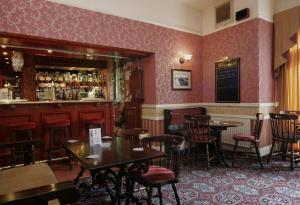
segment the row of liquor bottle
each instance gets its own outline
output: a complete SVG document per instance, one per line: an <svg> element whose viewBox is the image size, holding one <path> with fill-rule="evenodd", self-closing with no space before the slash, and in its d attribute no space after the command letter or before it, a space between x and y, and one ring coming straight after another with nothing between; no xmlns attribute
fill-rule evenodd
<svg viewBox="0 0 300 205"><path fill-rule="evenodd" d="M1 99L5 97L5 99L20 99L21 97L21 88L20 90L21 85L21 81L19 75L19 73L13 72L3 71L2 77L3 79L3 87L2 92L6 92L7 93L7 97L1 94Z"/></svg>
<svg viewBox="0 0 300 205"><path fill-rule="evenodd" d="M84 71L67 71L69 72L63 71L65 72L59 71L40 71L36 73L36 80L40 88L41 87L52 87L50 86L59 87L64 87L68 86L77 87L77 88L81 86L98 86L103 87L105 84L105 76L102 74L97 73L96 71L92 72Z"/></svg>
<svg viewBox="0 0 300 205"><path fill-rule="evenodd" d="M38 87L36 90L36 98L39 100L71 100L92 99L96 99L94 98L102 99L106 99L106 89L102 87L97 87L82 89L75 89L71 87L59 88L52 87L42 88Z"/></svg>

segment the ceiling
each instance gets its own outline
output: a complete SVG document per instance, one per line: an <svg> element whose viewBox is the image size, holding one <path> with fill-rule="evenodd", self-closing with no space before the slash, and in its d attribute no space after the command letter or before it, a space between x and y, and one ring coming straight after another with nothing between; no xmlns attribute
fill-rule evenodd
<svg viewBox="0 0 300 205"><path fill-rule="evenodd" d="M193 8L197 10L202 10L207 7L214 4L219 1L222 1L220 0L177 0L180 1L183 3L187 4L188 6Z"/></svg>

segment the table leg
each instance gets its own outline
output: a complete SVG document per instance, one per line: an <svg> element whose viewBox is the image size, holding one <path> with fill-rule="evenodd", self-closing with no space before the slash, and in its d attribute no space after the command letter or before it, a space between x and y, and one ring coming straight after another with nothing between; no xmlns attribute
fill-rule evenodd
<svg viewBox="0 0 300 205"><path fill-rule="evenodd" d="M229 166L225 160L225 158L223 152L222 142L221 140L222 134L221 136L222 132L221 130L216 130L217 141L217 145L218 149L217 152L219 153L217 153L219 157L223 163L225 167L229 167Z"/></svg>
<svg viewBox="0 0 300 205"><path fill-rule="evenodd" d="M82 166L81 165L81 169L77 176L74 180L74 185L76 186L79 181L80 177L82 177L85 170L86 169Z"/></svg>
<svg viewBox="0 0 300 205"><path fill-rule="evenodd" d="M125 175L126 173L124 167L119 167L119 171L117 175L116 176L116 185L115 183L116 194L117 204L120 205L121 203L121 197L122 193L121 195L122 187L122 179Z"/></svg>

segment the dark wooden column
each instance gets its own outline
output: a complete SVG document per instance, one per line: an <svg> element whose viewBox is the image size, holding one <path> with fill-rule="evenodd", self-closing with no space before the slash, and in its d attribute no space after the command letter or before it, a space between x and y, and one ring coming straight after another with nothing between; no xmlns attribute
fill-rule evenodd
<svg viewBox="0 0 300 205"><path fill-rule="evenodd" d="M36 99L35 91L36 89L35 73L36 73L34 66L35 65L34 56L32 55L24 54L24 65L21 74L21 98L24 98L28 100L35 101Z"/></svg>

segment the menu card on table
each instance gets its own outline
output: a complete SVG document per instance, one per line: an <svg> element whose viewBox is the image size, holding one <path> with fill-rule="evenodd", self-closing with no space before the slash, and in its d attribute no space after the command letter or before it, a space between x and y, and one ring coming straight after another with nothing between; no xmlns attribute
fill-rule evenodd
<svg viewBox="0 0 300 205"><path fill-rule="evenodd" d="M89 129L89 138L90 144L91 146L98 145L102 145L101 130L101 128L95 128L93 129Z"/></svg>

